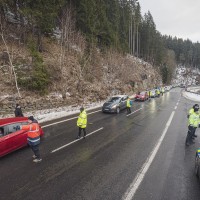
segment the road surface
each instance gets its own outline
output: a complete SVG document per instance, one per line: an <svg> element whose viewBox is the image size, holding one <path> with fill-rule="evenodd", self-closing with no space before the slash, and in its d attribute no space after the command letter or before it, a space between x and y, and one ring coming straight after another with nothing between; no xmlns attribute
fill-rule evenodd
<svg viewBox="0 0 200 200"><path fill-rule="evenodd" d="M185 139L187 131L187 111L194 103L181 96L181 89L175 88L160 97L147 102L135 102L132 109L133 114L126 116L126 111L123 111L119 114L104 114L98 109L88 112L88 120L87 135L86 139L75 140L79 130L76 126L76 115L42 124L45 133L45 137L42 141L40 148L43 161L37 164L32 162L32 153L29 147L17 151L6 156L0 159L0 199L5 200L119 200L128 200L132 199L141 200L200 200L200 187L199 182L194 173L194 158L196 149L200 146L199 142L200 138L199 130L197 130L197 138L195 144L185 148Z"/></svg>

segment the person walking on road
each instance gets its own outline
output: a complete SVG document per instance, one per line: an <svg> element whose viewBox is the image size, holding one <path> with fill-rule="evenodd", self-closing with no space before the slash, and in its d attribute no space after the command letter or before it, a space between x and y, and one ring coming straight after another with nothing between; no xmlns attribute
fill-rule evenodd
<svg viewBox="0 0 200 200"><path fill-rule="evenodd" d="M16 104L15 111L14 110L15 116L16 117L23 117L23 114L21 108L19 104Z"/></svg>
<svg viewBox="0 0 200 200"><path fill-rule="evenodd" d="M78 117L77 124L77 125L79 128L79 132L77 137L75 138L78 139L81 137L81 133L83 129L84 134L83 138L85 139L86 135L87 118L87 114L84 108L85 107L81 107L80 109L80 113Z"/></svg>
<svg viewBox="0 0 200 200"><path fill-rule="evenodd" d="M129 97L127 100L126 106L127 112L127 114L130 114L131 112L131 106L132 102Z"/></svg>
<svg viewBox="0 0 200 200"><path fill-rule="evenodd" d="M32 116L28 117L28 123L29 123L28 125L24 125L20 126L20 129L28 131L27 138L28 143L32 150L34 154L33 157L34 158L33 162L37 163L42 161L42 160L40 156L39 146L40 142L39 123L38 125L37 121L33 118L35 117Z"/></svg>
<svg viewBox="0 0 200 200"><path fill-rule="evenodd" d="M192 139L194 134L197 127L199 127L200 118L199 117L199 108L195 107L194 109L194 113L193 113L189 116L188 123L189 127L188 125L188 131L186 139L186 146L190 146L189 145L194 143L194 141Z"/></svg>

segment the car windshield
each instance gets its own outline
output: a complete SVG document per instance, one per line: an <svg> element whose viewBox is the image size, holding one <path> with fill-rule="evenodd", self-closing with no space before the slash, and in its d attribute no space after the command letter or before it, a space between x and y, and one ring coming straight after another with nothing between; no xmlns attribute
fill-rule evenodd
<svg viewBox="0 0 200 200"><path fill-rule="evenodd" d="M111 102L119 102L121 98L119 97L113 97L108 101Z"/></svg>

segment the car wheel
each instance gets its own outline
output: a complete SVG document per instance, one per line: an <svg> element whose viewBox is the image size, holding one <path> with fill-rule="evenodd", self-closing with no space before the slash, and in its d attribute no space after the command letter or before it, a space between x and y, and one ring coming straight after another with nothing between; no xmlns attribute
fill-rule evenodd
<svg viewBox="0 0 200 200"><path fill-rule="evenodd" d="M195 160L195 173L198 178L199 176L199 167L198 162L199 158L197 154Z"/></svg>
<svg viewBox="0 0 200 200"><path fill-rule="evenodd" d="M120 109L119 106L116 110L116 113L119 114L120 113Z"/></svg>

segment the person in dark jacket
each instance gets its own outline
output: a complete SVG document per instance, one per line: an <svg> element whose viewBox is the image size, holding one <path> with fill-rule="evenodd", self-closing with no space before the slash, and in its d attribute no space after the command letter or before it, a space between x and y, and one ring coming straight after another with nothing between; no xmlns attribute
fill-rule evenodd
<svg viewBox="0 0 200 200"><path fill-rule="evenodd" d="M16 104L15 111L14 110L15 116L16 117L23 117L23 114L21 108L19 104Z"/></svg>

